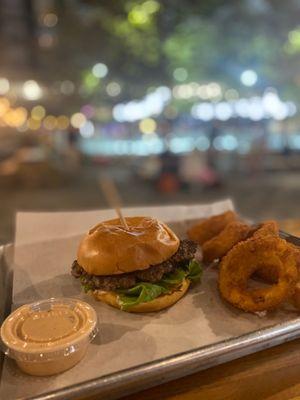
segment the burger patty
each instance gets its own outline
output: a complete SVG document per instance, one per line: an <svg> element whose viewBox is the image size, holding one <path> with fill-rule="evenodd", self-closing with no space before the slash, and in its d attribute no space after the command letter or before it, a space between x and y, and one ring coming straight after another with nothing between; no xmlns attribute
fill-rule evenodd
<svg viewBox="0 0 300 400"><path fill-rule="evenodd" d="M172 271L193 259L197 249L197 244L189 240L184 240L180 241L180 245L176 253L171 258L160 264L154 265L144 270L135 271L130 273L102 276L104 275L89 275L75 260L72 265L72 275L76 278L80 278L82 284L89 286L89 288L93 290L98 289L108 291L113 291L117 289L126 289L134 286L138 281L153 282L151 283L158 282L164 274Z"/></svg>

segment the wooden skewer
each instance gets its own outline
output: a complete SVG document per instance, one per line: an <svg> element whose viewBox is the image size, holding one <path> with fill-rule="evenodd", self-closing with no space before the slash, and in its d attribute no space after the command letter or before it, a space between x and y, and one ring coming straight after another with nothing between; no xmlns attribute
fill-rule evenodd
<svg viewBox="0 0 300 400"><path fill-rule="evenodd" d="M113 180L110 179L106 177L100 177L100 178L99 182L103 192L109 205L113 208L114 208L120 220L120 221L125 229L128 230L129 228L125 219L122 213L121 206L121 200L117 189L113 181Z"/></svg>

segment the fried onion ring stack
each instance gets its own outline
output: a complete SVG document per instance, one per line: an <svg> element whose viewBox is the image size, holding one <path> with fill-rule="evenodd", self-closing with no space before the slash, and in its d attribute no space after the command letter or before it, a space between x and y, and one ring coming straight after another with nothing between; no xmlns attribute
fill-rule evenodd
<svg viewBox="0 0 300 400"><path fill-rule="evenodd" d="M232 305L247 312L257 312L269 310L276 308L286 300L291 300L296 308L300 310L300 249L279 237L279 228L276 221L268 221L252 226L240 221L237 215L231 211L200 221L188 231L189 238L202 245L203 261L208 264L216 260L219 260L219 288L221 296ZM250 287L252 276L267 284L262 287Z"/></svg>
<svg viewBox="0 0 300 400"><path fill-rule="evenodd" d="M212 238L219 234L229 223L237 220L237 215L232 211L225 212L225 213L211 217L207 219L203 219L189 229L187 233L190 240L197 242L201 245Z"/></svg>
<svg viewBox="0 0 300 400"><path fill-rule="evenodd" d="M248 225L238 221L235 221L230 223L217 235L211 239L205 242L202 247L203 255L203 260L206 264L212 262L216 259L220 259L227 254L230 249L234 246L241 241L245 240L248 236L250 231L250 227Z"/></svg>

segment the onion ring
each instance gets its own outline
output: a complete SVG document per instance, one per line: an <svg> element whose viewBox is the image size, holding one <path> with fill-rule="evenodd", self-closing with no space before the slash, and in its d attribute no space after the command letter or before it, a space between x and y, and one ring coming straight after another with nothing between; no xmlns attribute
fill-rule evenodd
<svg viewBox="0 0 300 400"><path fill-rule="evenodd" d="M207 219L202 219L196 224L191 227L187 232L189 239L195 241L201 245L205 242L209 240L220 233L230 222L237 220L237 215L232 211L228 211L218 215L214 216Z"/></svg>
<svg viewBox="0 0 300 400"><path fill-rule="evenodd" d="M278 225L276 221L270 220L271 221L266 221L257 225L255 225L252 229L249 236L255 238L263 238L267 236L279 236L279 229ZM265 281L269 283L276 283L278 280L278 269L271 264L266 264L261 270L257 271L256 276Z"/></svg>
<svg viewBox="0 0 300 400"><path fill-rule="evenodd" d="M273 220L269 220L261 223L252 227L252 231L250 232L250 236L254 238L264 237L272 235L273 236L279 236L279 228L277 222Z"/></svg>
<svg viewBox="0 0 300 400"><path fill-rule="evenodd" d="M219 282L219 286L220 292L223 298L236 307L248 312L254 312L263 311L275 308L293 293L298 278L297 263L295 254L285 240L270 235L270 236L263 238L250 239L239 243L223 258L220 265ZM247 288L248 279L255 273L266 265L272 264L278 270L278 282L267 288L251 289Z"/></svg>
<svg viewBox="0 0 300 400"><path fill-rule="evenodd" d="M239 242L246 239L248 236L250 228L249 226L240 222L236 221L230 223L217 235L211 239L205 242L202 246L203 256L203 262L208 263L221 258L227 254L229 250Z"/></svg>

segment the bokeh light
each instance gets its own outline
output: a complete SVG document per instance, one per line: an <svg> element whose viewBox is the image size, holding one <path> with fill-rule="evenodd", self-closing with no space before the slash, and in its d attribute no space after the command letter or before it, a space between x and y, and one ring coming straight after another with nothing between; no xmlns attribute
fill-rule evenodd
<svg viewBox="0 0 300 400"><path fill-rule="evenodd" d="M36 120L40 120L44 118L46 114L46 111L44 107L40 105L36 105L38 106L34 106L31 111L31 117Z"/></svg>
<svg viewBox="0 0 300 400"><path fill-rule="evenodd" d="M238 94L237 90L231 88L231 89L226 90L224 96L226 100L231 101L229 100L234 100L239 98L239 92Z"/></svg>
<svg viewBox="0 0 300 400"><path fill-rule="evenodd" d="M176 68L173 73L173 75L174 79L180 82L181 82L185 81L188 77L188 73L186 69L181 67L180 68Z"/></svg>
<svg viewBox="0 0 300 400"><path fill-rule="evenodd" d="M243 85L251 87L252 86L256 83L258 78L256 72L252 70L246 70L244 71L243 71L240 77L240 79Z"/></svg>
<svg viewBox="0 0 300 400"><path fill-rule="evenodd" d="M10 83L9 83L8 79L4 78L0 78L0 95L4 95L5 94L9 91L10 87Z"/></svg>
<svg viewBox="0 0 300 400"><path fill-rule="evenodd" d="M26 99L32 101L40 99L42 96L42 90L38 83L34 80L27 80L23 85L23 94Z"/></svg>
<svg viewBox="0 0 300 400"><path fill-rule="evenodd" d="M41 121L33 118L32 117L27 120L27 128L31 130L35 130L33 131L40 129L41 125Z"/></svg>
<svg viewBox="0 0 300 400"><path fill-rule="evenodd" d="M100 78L102 78L106 76L108 72L108 68L105 64L101 63L98 63L94 65L92 69L92 73L93 73L95 77Z"/></svg>
<svg viewBox="0 0 300 400"><path fill-rule="evenodd" d="M47 32L46 32L39 34L38 40L39 46L45 48L49 48L53 46L54 44L55 39L54 39L53 35Z"/></svg>
<svg viewBox="0 0 300 400"><path fill-rule="evenodd" d="M48 130L53 130L55 129L57 125L57 121L56 117L52 115L47 115L43 121L43 126Z"/></svg>
<svg viewBox="0 0 300 400"><path fill-rule="evenodd" d="M87 72L85 75L83 80L84 84L84 88L89 91L92 91L99 85L100 79L97 77L91 72Z"/></svg>
<svg viewBox="0 0 300 400"><path fill-rule="evenodd" d="M70 122L68 117L64 115L61 115L57 117L57 127L62 130L66 130L69 126Z"/></svg>
<svg viewBox="0 0 300 400"><path fill-rule="evenodd" d="M212 104L207 102L204 102L197 105L194 105L192 108L191 113L194 118L199 119L205 121L209 121L213 119L214 117L214 108Z"/></svg>
<svg viewBox="0 0 300 400"><path fill-rule="evenodd" d="M86 118L84 114L80 113L74 113L71 117L70 122L73 127L78 129L85 124L86 120Z"/></svg>
<svg viewBox="0 0 300 400"><path fill-rule="evenodd" d="M44 25L50 28L51 28L57 25L58 19L57 15L53 13L48 13L44 15L43 20Z"/></svg>
<svg viewBox="0 0 300 400"><path fill-rule="evenodd" d="M157 127L156 121L154 119L150 118L146 118L146 119L141 120L139 124L139 128L142 133L146 134L150 134L155 132Z"/></svg>
<svg viewBox="0 0 300 400"><path fill-rule="evenodd" d="M118 96L121 92L121 86L116 82L110 82L106 87L106 91L109 96L114 97Z"/></svg>
<svg viewBox="0 0 300 400"><path fill-rule="evenodd" d="M26 109L22 107L17 107L19 108L8 110L6 113L3 117L4 122L9 126L12 127L18 127L22 126L25 122L27 117L27 111Z"/></svg>
<svg viewBox="0 0 300 400"><path fill-rule="evenodd" d="M75 90L75 86L73 82L69 80L64 80L60 85L60 89L61 93L65 95L69 95L73 94Z"/></svg>
<svg viewBox="0 0 300 400"><path fill-rule="evenodd" d="M88 119L92 118L95 114L95 108L90 104L86 104L82 106L80 112L85 115Z"/></svg>
<svg viewBox="0 0 300 400"><path fill-rule="evenodd" d="M81 136L85 138L89 138L93 136L95 131L95 129L94 124L90 121L86 121L85 123L81 125L79 129Z"/></svg>
<svg viewBox="0 0 300 400"><path fill-rule="evenodd" d="M2 116L9 110L10 104L9 100L6 98L2 97L1 99L0 97L0 117Z"/></svg>
<svg viewBox="0 0 300 400"><path fill-rule="evenodd" d="M154 0L146 0L142 5L142 7L147 13L152 14L158 11L159 11L160 7L160 3Z"/></svg>

